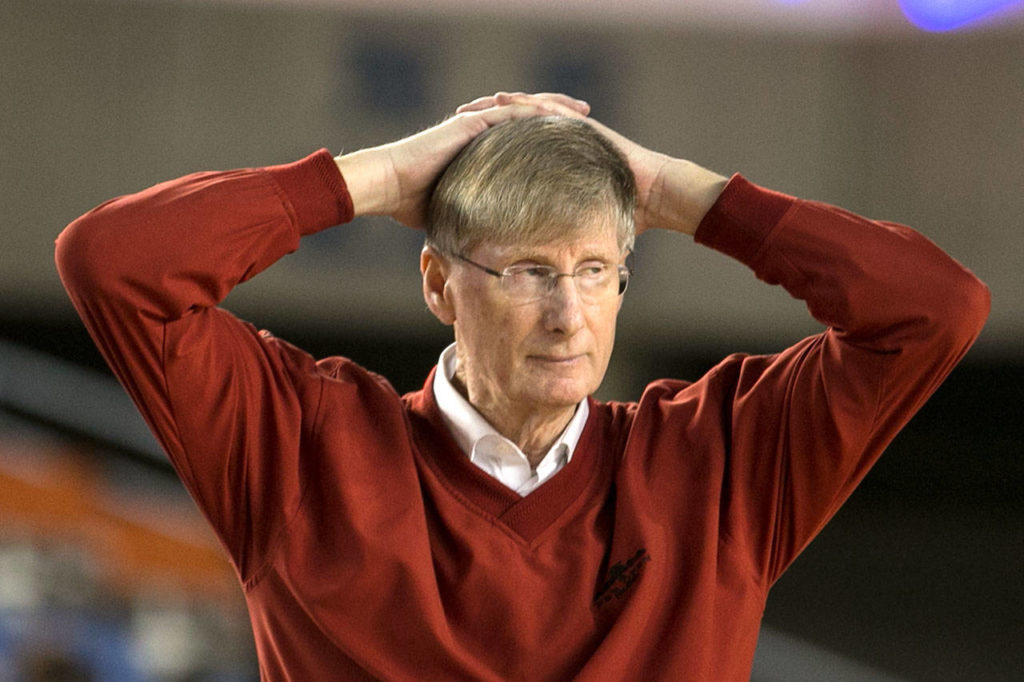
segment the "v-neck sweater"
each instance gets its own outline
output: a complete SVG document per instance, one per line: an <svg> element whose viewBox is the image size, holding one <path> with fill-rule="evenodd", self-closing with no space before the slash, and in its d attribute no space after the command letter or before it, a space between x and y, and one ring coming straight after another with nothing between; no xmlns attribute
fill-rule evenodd
<svg viewBox="0 0 1024 682"><path fill-rule="evenodd" d="M913 230L765 190L736 175L703 221L695 239L748 265L759 278L802 299L827 329L773 355L732 354L698 380L653 381L635 403L589 403L590 415L571 462L529 497L521 497L480 471L458 449L440 417L428 377L423 389L401 397L385 379L340 356L318 360L216 306L232 288L298 247L301 237L352 219L352 203L330 154L324 150L289 165L189 175L103 204L71 224L58 239L57 260L63 282L93 338L162 443L183 482L219 536L239 576L250 614L264 680L748 680L768 588L841 505L890 441L969 348L988 314L988 291L974 276Z"/></svg>

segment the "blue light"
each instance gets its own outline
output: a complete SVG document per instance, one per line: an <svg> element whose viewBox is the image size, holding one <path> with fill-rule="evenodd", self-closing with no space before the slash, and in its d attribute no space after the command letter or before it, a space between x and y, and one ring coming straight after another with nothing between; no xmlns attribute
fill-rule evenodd
<svg viewBox="0 0 1024 682"><path fill-rule="evenodd" d="M904 14L916 26L929 31L946 31L958 28L1013 5L1024 3L1024 0L898 0Z"/></svg>

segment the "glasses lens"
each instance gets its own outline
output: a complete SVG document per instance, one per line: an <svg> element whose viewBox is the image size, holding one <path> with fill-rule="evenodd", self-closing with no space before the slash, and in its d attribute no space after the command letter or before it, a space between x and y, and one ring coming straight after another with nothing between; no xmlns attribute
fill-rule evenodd
<svg viewBox="0 0 1024 682"><path fill-rule="evenodd" d="M534 301L550 295L555 288L560 277L570 277L549 266L508 267L501 275L501 285L507 296L521 302ZM595 302L624 293L628 284L630 272L625 266L603 264L595 266L588 266L578 269L571 277L581 298L589 302Z"/></svg>
<svg viewBox="0 0 1024 682"><path fill-rule="evenodd" d="M544 266L510 267L503 274L501 282L507 295L514 299L522 301L536 300L547 295L557 273L552 268Z"/></svg>
<svg viewBox="0 0 1024 682"><path fill-rule="evenodd" d="M614 266L606 265L584 267L577 270L574 277L580 295L588 300L598 300L614 295L617 291L617 272Z"/></svg>

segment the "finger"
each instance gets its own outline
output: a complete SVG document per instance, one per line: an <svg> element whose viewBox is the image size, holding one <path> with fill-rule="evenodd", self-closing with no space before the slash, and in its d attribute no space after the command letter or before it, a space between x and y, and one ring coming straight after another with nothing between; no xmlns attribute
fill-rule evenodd
<svg viewBox="0 0 1024 682"><path fill-rule="evenodd" d="M533 103L541 105L555 104L569 109L578 114L587 115L590 110L589 104L583 100L577 99L561 93L551 93L547 92L534 94L519 92L510 93L504 92L495 93L494 100L497 105L505 105L515 103Z"/></svg>
<svg viewBox="0 0 1024 682"><path fill-rule="evenodd" d="M518 102L522 102L530 96L525 93L519 92L510 93L504 91L500 91L492 95L477 98L471 102L461 105L456 109L456 113L461 113L465 111L477 111L496 106L506 106Z"/></svg>
<svg viewBox="0 0 1024 682"><path fill-rule="evenodd" d="M465 103L456 108L455 113L461 113L473 111L478 111L495 106L495 97L493 95L487 96L479 97L468 103Z"/></svg>
<svg viewBox="0 0 1024 682"><path fill-rule="evenodd" d="M461 105L456 109L456 113L477 111L496 106L505 106L516 103L537 104L555 103L585 116L591 111L590 105L585 101L560 93L540 93L532 94L520 92L511 92L499 91L493 95L480 97L468 103Z"/></svg>
<svg viewBox="0 0 1024 682"><path fill-rule="evenodd" d="M548 102L555 102L562 106L567 107L581 114L586 115L590 112L590 105L584 100L575 98L565 94L561 93L542 92L529 95L522 93L514 93L513 98L517 101L522 98L526 98L542 100Z"/></svg>
<svg viewBox="0 0 1024 682"><path fill-rule="evenodd" d="M485 122L487 126L492 126L507 120L551 115L578 118L584 117L573 109L554 102L518 102L502 106L496 106L465 114Z"/></svg>

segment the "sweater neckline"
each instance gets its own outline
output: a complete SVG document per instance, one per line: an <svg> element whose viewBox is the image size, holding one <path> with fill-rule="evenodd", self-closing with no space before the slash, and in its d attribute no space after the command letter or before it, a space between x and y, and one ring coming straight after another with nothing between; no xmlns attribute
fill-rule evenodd
<svg viewBox="0 0 1024 682"><path fill-rule="evenodd" d="M405 395L404 401L408 407L414 450L421 461L427 465L451 494L473 511L489 519L530 545L583 495L588 488L600 482L598 474L611 469L610 455L603 452L604 445L599 435L603 430L604 415L593 398L588 398L590 414L576 447L574 456L560 471L524 498L478 468L464 454L445 424L434 397L433 383L437 367L430 372L422 390Z"/></svg>

